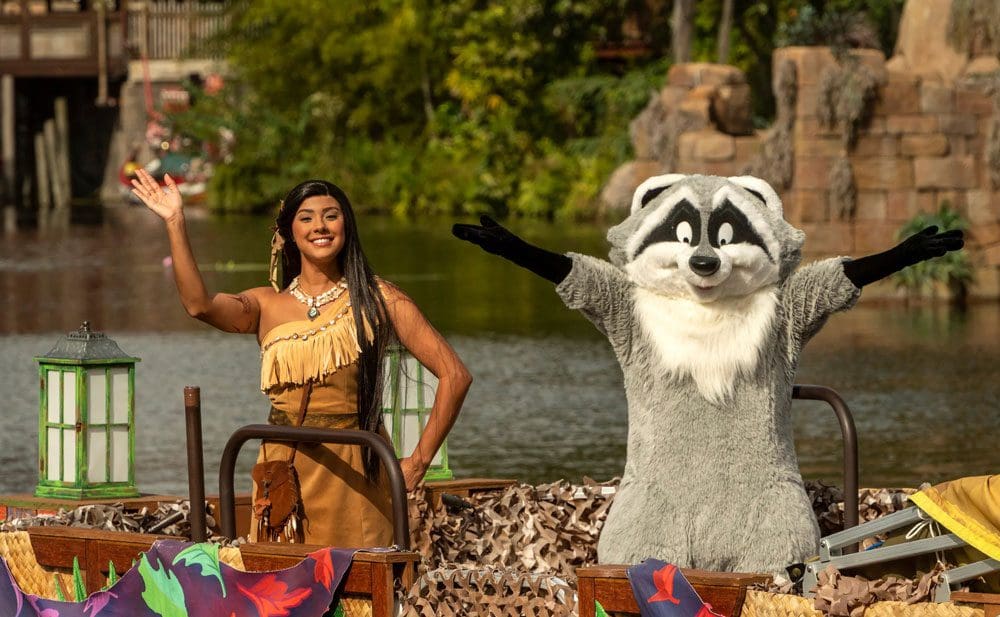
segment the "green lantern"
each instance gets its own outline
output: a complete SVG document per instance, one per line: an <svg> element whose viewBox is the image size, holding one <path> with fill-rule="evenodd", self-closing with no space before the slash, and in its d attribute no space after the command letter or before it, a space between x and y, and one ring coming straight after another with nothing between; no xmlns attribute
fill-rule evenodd
<svg viewBox="0 0 1000 617"><path fill-rule="evenodd" d="M140 360L124 353L116 343L101 333L90 330L89 323L85 321L80 328L64 337L44 356L34 358L39 364L40 388L39 424L39 481L35 491L35 496L74 499L124 498L138 496L134 474L134 400L135 364Z"/></svg>
<svg viewBox="0 0 1000 617"><path fill-rule="evenodd" d="M385 368L385 388L383 394L384 423L392 439L397 457L405 458L414 451L429 417L438 382L437 377L428 370L401 345L395 344L388 349ZM448 466L447 445L446 440L434 455L425 475L425 480L447 480L454 477Z"/></svg>

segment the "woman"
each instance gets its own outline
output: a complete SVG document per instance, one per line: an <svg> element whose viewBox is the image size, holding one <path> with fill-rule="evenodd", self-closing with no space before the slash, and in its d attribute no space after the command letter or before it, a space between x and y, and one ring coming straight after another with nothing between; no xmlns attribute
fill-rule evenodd
<svg viewBox="0 0 1000 617"><path fill-rule="evenodd" d="M272 245L271 287L257 287L234 295L208 292L196 264L186 232L181 198L173 179L166 175L164 189L142 168L133 182L133 193L165 222L170 243L175 280L182 302L188 314L226 332L255 333L262 348L261 388L273 403L269 423L297 425L304 406L303 425L321 428L358 428L385 435L381 405L383 356L388 342L395 337L440 380L429 420L414 453L400 461L407 489L414 490L454 422L472 380L467 369L442 336L430 325L413 301L397 287L374 276L362 250L350 201L340 189L325 181L307 181L292 189L282 204ZM391 543L392 527L388 483L374 455L357 446L302 444L294 452L294 465L301 484L302 527L294 535L295 540L334 546L386 546ZM288 445L263 444L258 460L285 460L294 451ZM284 265L281 287L276 282L278 252ZM251 525L251 539L256 539L259 520Z"/></svg>

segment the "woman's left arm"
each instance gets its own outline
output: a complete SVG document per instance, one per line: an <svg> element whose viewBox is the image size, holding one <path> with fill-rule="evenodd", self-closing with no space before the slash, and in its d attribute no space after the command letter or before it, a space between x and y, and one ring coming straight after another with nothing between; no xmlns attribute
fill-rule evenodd
<svg viewBox="0 0 1000 617"><path fill-rule="evenodd" d="M407 489L413 491L422 479L431 461L454 424L472 381L472 377L461 360L448 343L427 320L412 299L399 289L387 284L384 288L387 308L400 341L416 359L435 375L439 381L430 415L421 437L413 453L400 461Z"/></svg>

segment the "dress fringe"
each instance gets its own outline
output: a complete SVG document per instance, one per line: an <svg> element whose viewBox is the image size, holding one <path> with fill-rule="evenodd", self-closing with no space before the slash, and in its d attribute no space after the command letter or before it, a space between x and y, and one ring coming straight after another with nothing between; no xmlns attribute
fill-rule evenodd
<svg viewBox="0 0 1000 617"><path fill-rule="evenodd" d="M349 309L333 324L327 324L272 342L262 350L261 388L264 393L276 386L304 385L308 381L318 382L343 367L355 362L360 356L360 348L357 338L354 317Z"/></svg>

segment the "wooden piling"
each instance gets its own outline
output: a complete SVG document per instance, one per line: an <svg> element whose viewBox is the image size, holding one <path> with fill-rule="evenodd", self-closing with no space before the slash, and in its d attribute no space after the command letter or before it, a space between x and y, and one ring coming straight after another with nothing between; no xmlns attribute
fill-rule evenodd
<svg viewBox="0 0 1000 617"><path fill-rule="evenodd" d="M57 161L57 139L56 134L55 121L50 119L44 122L43 129L44 147L46 162L49 173L49 177L52 194L53 213L60 213L65 207L65 203L63 193L63 183L60 177L61 173L60 166Z"/></svg>
<svg viewBox="0 0 1000 617"><path fill-rule="evenodd" d="M0 203L3 210L3 223L5 231L12 232L16 227L16 207L15 195L17 188L15 169L15 120L14 79L12 75L3 75L0 79L0 166L3 172L3 189L0 193L6 203Z"/></svg>
<svg viewBox="0 0 1000 617"><path fill-rule="evenodd" d="M69 147L68 106L66 97L59 97L54 100L56 139L56 163L59 167L59 179L62 185L61 190L62 203L58 204L62 208L68 209L72 196L72 192Z"/></svg>
<svg viewBox="0 0 1000 617"><path fill-rule="evenodd" d="M51 191L44 134L40 132L35 134L34 139L35 164L38 204L38 226L43 229L48 227L49 215L51 207Z"/></svg>
<svg viewBox="0 0 1000 617"><path fill-rule="evenodd" d="M100 0L94 4L97 12L97 34L96 38L97 48L98 78L98 91L96 103L99 107L108 105L108 68L106 7L105 2Z"/></svg>

